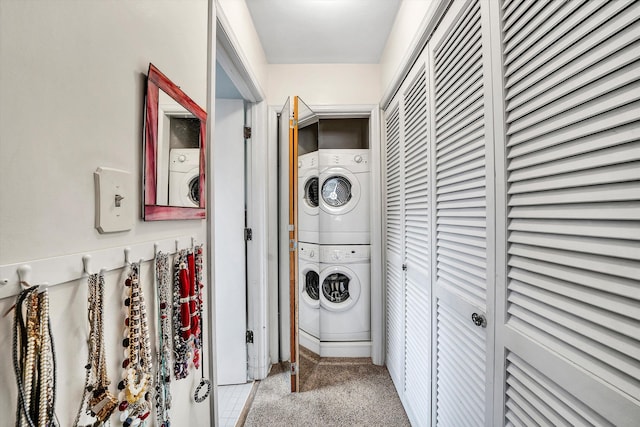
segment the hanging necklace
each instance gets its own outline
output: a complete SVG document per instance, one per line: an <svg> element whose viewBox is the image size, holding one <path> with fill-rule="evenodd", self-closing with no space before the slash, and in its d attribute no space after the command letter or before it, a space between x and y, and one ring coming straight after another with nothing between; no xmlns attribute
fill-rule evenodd
<svg viewBox="0 0 640 427"><path fill-rule="evenodd" d="M195 276L195 294L196 308L192 325L195 324L195 328L191 328L194 335L194 365L197 370L199 363L201 370L201 380L194 392L194 400L199 403L204 401L209 395L211 391L211 384L209 380L204 378L204 360L199 358L203 345L203 314L204 304L202 292L204 285L202 278L203 262L203 246L195 246L194 252ZM202 389L206 389L201 396Z"/></svg>
<svg viewBox="0 0 640 427"><path fill-rule="evenodd" d="M177 380L188 377L189 372L189 360L192 356L191 347L189 340L191 336L191 323L189 291L190 285L188 269L188 255L185 249L179 251L176 257L174 268L173 299L174 346L174 353L175 357L174 366L174 374Z"/></svg>
<svg viewBox="0 0 640 427"><path fill-rule="evenodd" d="M104 336L103 308L104 294L104 276L102 272L98 274L89 275L88 283L89 287L88 296L88 317L90 328L88 344L88 361L86 367L85 385L82 400L73 426L78 426L81 415L84 411L97 420L86 427L98 427L103 425L109 418L117 406L117 399L108 389L110 382L107 375Z"/></svg>
<svg viewBox="0 0 640 427"><path fill-rule="evenodd" d="M38 287L30 287L19 294L15 308L13 339L13 361L18 389L18 406L16 416L16 426L41 427L52 427L59 426L54 416L56 384L56 363L52 333L50 327L48 290L38 292ZM26 304L26 324L23 314Z"/></svg>
<svg viewBox="0 0 640 427"><path fill-rule="evenodd" d="M157 425L161 427L170 427L170 422L169 411L171 407L171 403L170 382L171 378L169 365L171 358L171 328L170 277L169 258L167 253L158 252L156 256L156 270L158 305L159 309L158 314L158 331L159 345L157 353L156 395L156 415Z"/></svg>
<svg viewBox="0 0 640 427"><path fill-rule="evenodd" d="M139 281L139 263L132 263L129 275L125 282L125 289L128 296L125 300L125 306L128 310L128 314L125 320L125 337L123 341L126 357L122 365L124 369L124 379L117 385L120 391L120 402L118 409L122 412L120 417L124 427L144 427L151 410L150 395L148 391L151 385L151 359L150 340L147 321L145 301Z"/></svg>

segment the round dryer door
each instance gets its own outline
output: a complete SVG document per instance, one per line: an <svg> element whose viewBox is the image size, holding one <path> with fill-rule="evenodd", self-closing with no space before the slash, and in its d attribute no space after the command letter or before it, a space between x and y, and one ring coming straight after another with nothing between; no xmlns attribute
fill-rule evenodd
<svg viewBox="0 0 640 427"><path fill-rule="evenodd" d="M302 207L307 214L312 215L318 215L319 197L319 184L318 182L319 180L317 176L310 176L305 179L303 189L303 200Z"/></svg>
<svg viewBox="0 0 640 427"><path fill-rule="evenodd" d="M345 266L333 266L323 269L321 276L322 279L320 289L320 303L323 308L332 311L344 311L350 309L358 300L360 296L360 282L358 276Z"/></svg>
<svg viewBox="0 0 640 427"><path fill-rule="evenodd" d="M323 172L322 176L320 193L323 210L331 214L344 214L350 212L357 204L360 198L360 186L356 176L347 170L342 168L333 168Z"/></svg>
<svg viewBox="0 0 640 427"><path fill-rule="evenodd" d="M189 190L188 197L191 202L196 206L200 206L200 198L199 175L195 175L197 176L192 177L188 185Z"/></svg>
<svg viewBox="0 0 640 427"><path fill-rule="evenodd" d="M301 300L307 305L313 308L318 308L320 303L319 300L320 287L319 285L320 281L318 272L314 268L306 267L301 272L301 276L299 286Z"/></svg>

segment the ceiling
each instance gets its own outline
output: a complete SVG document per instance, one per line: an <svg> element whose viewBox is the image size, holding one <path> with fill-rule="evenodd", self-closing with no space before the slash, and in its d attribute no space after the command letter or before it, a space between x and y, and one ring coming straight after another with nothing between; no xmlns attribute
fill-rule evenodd
<svg viewBox="0 0 640 427"><path fill-rule="evenodd" d="M247 0L246 1L269 64L350 63L374 64L380 62L380 58L400 4L401 0Z"/></svg>

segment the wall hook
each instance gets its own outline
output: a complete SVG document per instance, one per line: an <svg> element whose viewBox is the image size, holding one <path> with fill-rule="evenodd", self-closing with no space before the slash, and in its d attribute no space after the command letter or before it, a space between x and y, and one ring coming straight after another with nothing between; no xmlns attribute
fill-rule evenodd
<svg viewBox="0 0 640 427"><path fill-rule="evenodd" d="M86 275L92 275L90 266L91 258L91 257L92 256L87 254L82 257L83 266L83 270Z"/></svg>
<svg viewBox="0 0 640 427"><path fill-rule="evenodd" d="M125 247L127 248L124 248L124 252L125 264L128 265L130 264L130 254L131 250L129 247Z"/></svg>
<svg viewBox="0 0 640 427"><path fill-rule="evenodd" d="M175 252L178 253L179 253L179 239L176 239L175 242Z"/></svg>
<svg viewBox="0 0 640 427"><path fill-rule="evenodd" d="M19 283L28 286L30 286L31 276L32 269L30 265L25 265L18 267L17 271L19 279Z"/></svg>

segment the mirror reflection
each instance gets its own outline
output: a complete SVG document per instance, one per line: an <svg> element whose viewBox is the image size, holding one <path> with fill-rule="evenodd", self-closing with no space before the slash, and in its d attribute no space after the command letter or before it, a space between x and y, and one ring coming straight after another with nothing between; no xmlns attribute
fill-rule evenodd
<svg viewBox="0 0 640 427"><path fill-rule="evenodd" d="M205 218L205 138L207 114L176 85L150 63L147 81L147 89L145 108L144 176L143 181L144 203L143 216L144 220L197 219Z"/></svg>
<svg viewBox="0 0 640 427"><path fill-rule="evenodd" d="M158 106L158 149L157 194L156 205L187 207L199 207L200 196L199 191L199 160L200 120L166 94L164 91L160 91Z"/></svg>

